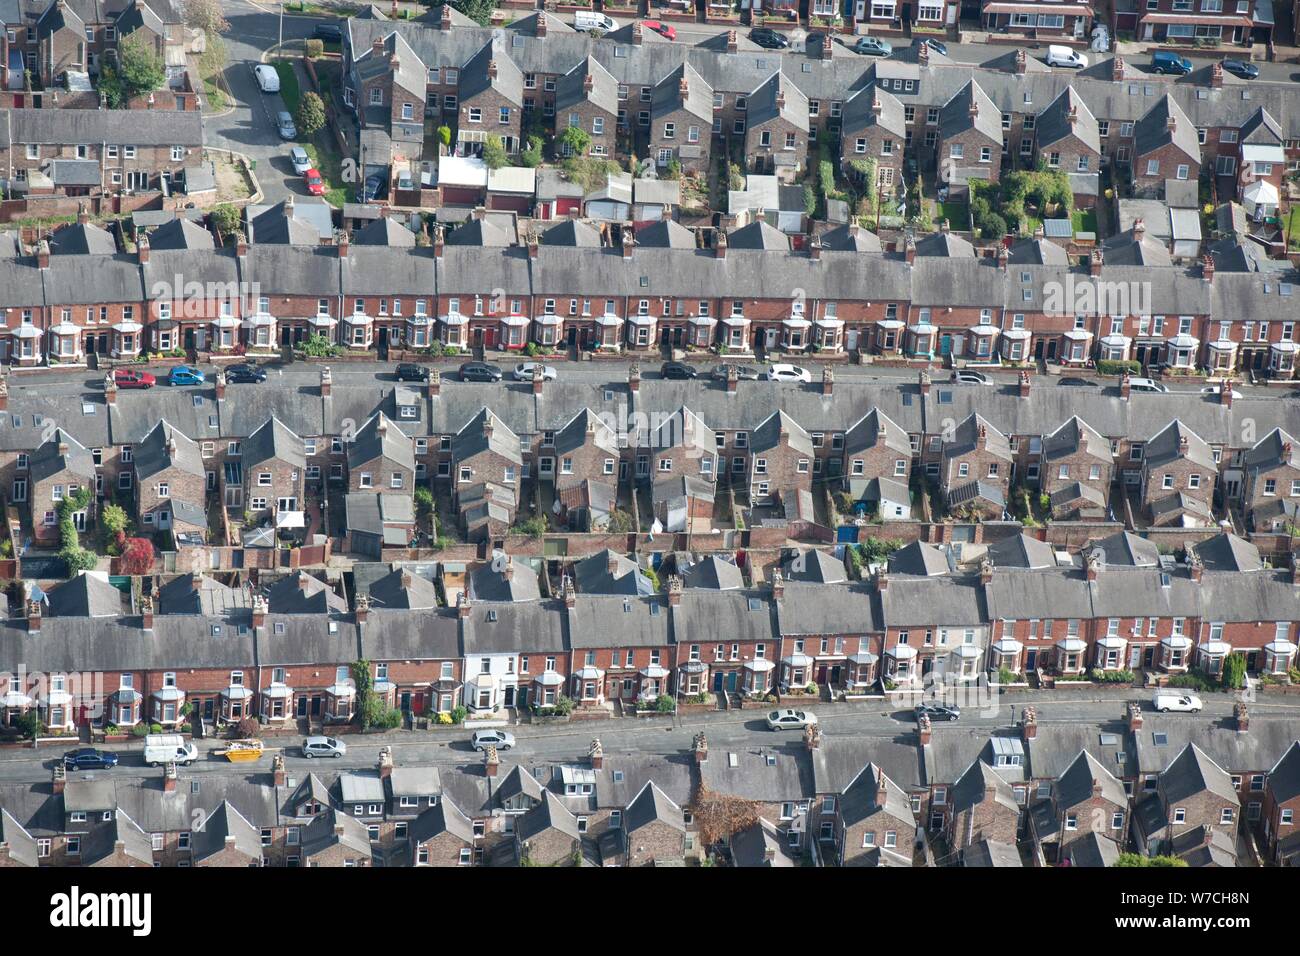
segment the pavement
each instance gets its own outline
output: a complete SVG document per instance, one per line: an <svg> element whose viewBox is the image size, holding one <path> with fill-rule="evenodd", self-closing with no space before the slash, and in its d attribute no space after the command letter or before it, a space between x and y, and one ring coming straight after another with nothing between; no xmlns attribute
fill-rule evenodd
<svg viewBox="0 0 1300 956"><path fill-rule="evenodd" d="M705 731L711 750L800 746L799 735L768 732L761 709L739 711L719 711L675 717L581 719L559 724L511 726L517 742L509 757L523 762L554 763L583 760L592 739L598 736L606 754L625 753L671 754L689 752L696 732ZM269 771L272 753L282 752L291 774L315 768L332 771L374 767L382 747L391 746L397 765L463 766L478 763L482 758L469 746L469 728L454 727L427 731L394 731L368 735L340 734L348 749L344 756L321 763L299 756L297 736L265 736L266 751L256 768ZM1149 709L1149 697L1129 688L1091 687L1052 691L1010 690L983 708L965 706L958 727L980 736L1012 725L1024 706L1034 705L1039 724L1093 722L1122 717L1126 702L1139 699ZM911 700L876 700L846 703L819 702L805 709L815 710L825 736L890 737L914 729ZM45 743L38 750L9 748L0 752L0 781L10 783L48 780L53 760L76 743ZM84 773L132 778L156 777L161 771L143 765L142 743L104 745L102 749L122 753L122 762L112 770ZM195 775L250 771L249 765L233 765L212 753L225 745L221 739L196 740L202 756L184 772ZM1300 720L1300 701L1279 697L1250 703L1252 718ZM1201 694L1205 707L1201 715L1170 715L1169 719L1201 720L1231 716L1235 697L1226 693ZM787 699L782 706L800 706Z"/></svg>

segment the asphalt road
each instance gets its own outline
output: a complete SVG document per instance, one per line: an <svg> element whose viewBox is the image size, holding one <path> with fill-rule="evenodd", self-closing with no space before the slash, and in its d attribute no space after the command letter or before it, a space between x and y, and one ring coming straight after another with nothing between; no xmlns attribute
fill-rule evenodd
<svg viewBox="0 0 1300 956"><path fill-rule="evenodd" d="M760 710L689 715L680 720L668 718L585 720L565 724L510 726L517 740L509 759L550 763L583 760L592 737L600 737L605 754L632 753L669 754L689 751L695 734L705 730L712 750L801 746L798 734L768 732ZM349 751L342 758L319 761L300 757L297 736L266 737L267 753L254 767L269 771L272 752L283 752L291 774L316 768L331 771L374 767L382 747L391 746L398 765L457 766L478 763L482 759L469 745L469 730L458 728L442 731L396 732L372 736L343 735ZM1081 691L1029 692L1009 694L982 708L964 705L962 720L939 731L959 729L978 735L1012 727L1012 707L1018 716L1023 706L1033 704L1040 724L1086 722L1120 718L1127 700L1141 699L1149 709L1149 698L1130 689L1093 688ZM813 705L826 736L891 737L914 728L910 703L878 701ZM0 752L0 782L34 782L48 779L53 760L71 746L51 743L37 750L9 749ZM140 743L104 746L123 755L121 763L113 770L85 772L93 776L158 777L160 770L143 766ZM233 765L210 752L224 746L220 740L197 741L202 754L185 774L248 772L250 765ZM1201 715L1170 715L1169 719L1194 721L1231 716L1233 698L1226 694L1204 694L1205 709ZM1300 719L1300 703L1251 703L1252 717Z"/></svg>

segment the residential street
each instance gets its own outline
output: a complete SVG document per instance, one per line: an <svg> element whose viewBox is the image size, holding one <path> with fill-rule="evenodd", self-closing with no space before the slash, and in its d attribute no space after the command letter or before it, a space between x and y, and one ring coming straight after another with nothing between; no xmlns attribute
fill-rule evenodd
<svg viewBox="0 0 1300 956"><path fill-rule="evenodd" d="M518 744L508 755L514 761L547 763L583 760L592 739L598 736L606 753L686 753L697 731L706 732L711 750L802 746L799 736L774 734L765 728L762 709L687 715L680 720L665 718L576 720L566 724L510 726ZM291 774L317 768L327 771L374 767L381 747L392 746L398 764L460 766L482 761L469 747L467 728L450 728L434 731L398 731L364 737L344 735L349 751L344 757L322 763L299 756L296 736L268 736L268 753L283 748ZM1150 698L1132 689L1091 689L1078 691L1086 697L1072 698L1075 691L1011 692L1001 697L995 709L964 708L958 725L936 724L936 733L966 732L978 737L1012 725L1012 707L1018 716L1025 705L1035 706L1039 724L1120 719L1125 701ZM915 727L908 704L869 701L848 703L817 703L813 707L827 736L890 737L911 731ZM73 745L45 744L40 750L8 749L0 753L0 782L33 782L48 779L51 760ZM88 773L131 778L156 777L160 771L141 764L141 743L107 745L103 748L127 754L116 769ZM203 756L182 774L244 773L247 767L233 765L209 752L225 746L220 739L197 741ZM1261 719L1288 717L1300 720L1300 701L1279 697L1251 703L1252 714ZM1231 717L1234 698L1226 694L1202 694L1206 709L1202 715L1171 715L1170 719L1193 721ZM255 766L262 771L270 770L269 754Z"/></svg>

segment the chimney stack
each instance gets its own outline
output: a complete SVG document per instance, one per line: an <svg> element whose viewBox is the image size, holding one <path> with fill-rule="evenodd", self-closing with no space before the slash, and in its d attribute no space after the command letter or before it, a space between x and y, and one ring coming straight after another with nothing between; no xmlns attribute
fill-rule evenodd
<svg viewBox="0 0 1300 956"><path fill-rule="evenodd" d="M1031 706L1022 707L1022 737L1025 742L1036 738L1037 730L1036 709Z"/></svg>
<svg viewBox="0 0 1300 956"><path fill-rule="evenodd" d="M282 787L286 786L287 774L284 757L282 753L277 753L274 757L272 762L273 780L274 787Z"/></svg>
<svg viewBox="0 0 1300 956"><path fill-rule="evenodd" d="M37 252L38 268L43 270L49 268L50 264L50 248L47 240L43 239L39 242Z"/></svg>
<svg viewBox="0 0 1300 956"><path fill-rule="evenodd" d="M629 389L634 395L638 393L641 380L641 372L639 363L633 362L629 368Z"/></svg>
<svg viewBox="0 0 1300 956"><path fill-rule="evenodd" d="M487 75L490 81L495 81L498 77L498 67L496 59L491 59L488 64L487 69Z"/></svg>
<svg viewBox="0 0 1300 956"><path fill-rule="evenodd" d="M368 619L370 605L370 601L368 595L357 595L355 602L354 618L357 625L364 625Z"/></svg>
<svg viewBox="0 0 1300 956"><path fill-rule="evenodd" d="M1127 725L1130 732L1137 732L1141 730L1143 725L1143 715L1140 702L1134 701L1127 703L1125 711Z"/></svg>
<svg viewBox="0 0 1300 956"><path fill-rule="evenodd" d="M465 592L461 591L458 596L457 601L457 610L458 618L463 619L469 618L471 610L471 606L468 598Z"/></svg>
<svg viewBox="0 0 1300 956"><path fill-rule="evenodd" d="M1213 283L1215 268L1215 263L1212 255L1206 254L1201 261L1201 274L1203 279L1208 283Z"/></svg>
<svg viewBox="0 0 1300 956"><path fill-rule="evenodd" d="M335 242L338 259L346 259L349 253L349 232L345 229L341 229L336 232Z"/></svg>
<svg viewBox="0 0 1300 956"><path fill-rule="evenodd" d="M1098 248L1092 251L1089 258L1089 274L1093 277L1100 277L1104 261L1102 250Z"/></svg>
<svg viewBox="0 0 1300 956"><path fill-rule="evenodd" d="M452 29L451 4L445 2L442 7L439 25L440 32L450 32Z"/></svg>
<svg viewBox="0 0 1300 956"><path fill-rule="evenodd" d="M811 752L819 749L821 741L821 727L817 724L809 724L804 729L804 733L803 738L806 749Z"/></svg>
<svg viewBox="0 0 1300 956"><path fill-rule="evenodd" d="M1249 712L1248 705L1244 702L1236 702L1233 708L1233 714L1235 725L1237 732L1243 733L1249 730Z"/></svg>
<svg viewBox="0 0 1300 956"><path fill-rule="evenodd" d="M695 762L697 765L706 762L708 755L708 747L706 735L702 730L694 736L692 749Z"/></svg>
<svg viewBox="0 0 1300 956"><path fill-rule="evenodd" d="M633 250L635 243L633 226L631 222L626 222L622 227L620 231L621 244L622 248L622 258L629 261L633 255Z"/></svg>
<svg viewBox="0 0 1300 956"><path fill-rule="evenodd" d="M432 244L435 257L441 259L444 253L445 237L443 225L439 224L434 226L432 238Z"/></svg>
<svg viewBox="0 0 1300 956"><path fill-rule="evenodd" d="M738 35L735 29L727 30L726 37L726 53L736 53L738 48Z"/></svg>
<svg viewBox="0 0 1300 956"><path fill-rule="evenodd" d="M385 746L381 748L378 757L377 768L380 779L388 779L392 775L394 764L392 750L392 746Z"/></svg>
<svg viewBox="0 0 1300 956"><path fill-rule="evenodd" d="M679 97L683 102L687 100L689 95L689 83L684 73L679 82Z"/></svg>
<svg viewBox="0 0 1300 956"><path fill-rule="evenodd" d="M542 38L546 37L548 31L547 16L545 12L538 12L535 23L535 38Z"/></svg>
<svg viewBox="0 0 1300 956"><path fill-rule="evenodd" d="M932 736L932 728L931 721L928 715L923 714L917 718L917 732L919 743L923 746L929 746Z"/></svg>
<svg viewBox="0 0 1300 956"><path fill-rule="evenodd" d="M1025 398L1029 397L1031 389L1031 378L1028 371L1023 370L1019 373L1018 380L1018 397Z"/></svg>
<svg viewBox="0 0 1300 956"><path fill-rule="evenodd" d="M877 592L885 592L888 587L888 577L887 570L883 566L877 571L875 580Z"/></svg>
<svg viewBox="0 0 1300 956"><path fill-rule="evenodd" d="M201 572L197 571L193 571L191 574L191 590L193 593L197 593L201 591L203 583L203 576Z"/></svg>
<svg viewBox="0 0 1300 956"><path fill-rule="evenodd" d="M940 224L940 232L945 235L949 234L951 229L949 218L944 218Z"/></svg>
<svg viewBox="0 0 1300 956"><path fill-rule="evenodd" d="M641 22L637 21L633 23L632 30L632 43L635 45L641 45L643 42L643 34Z"/></svg>
<svg viewBox="0 0 1300 956"><path fill-rule="evenodd" d="M1015 73L1018 75L1023 75L1027 73L1027 66L1028 58L1025 49L1018 49L1015 54Z"/></svg>
<svg viewBox="0 0 1300 956"><path fill-rule="evenodd" d="M1204 569L1202 561L1192 548L1189 548L1187 552L1187 561L1190 579L1195 583L1200 583L1203 578L1203 573Z"/></svg>
<svg viewBox="0 0 1300 956"><path fill-rule="evenodd" d="M1091 550L1086 557L1086 579L1090 582L1098 581L1100 572L1102 568L1102 553L1098 550Z"/></svg>
<svg viewBox="0 0 1300 956"><path fill-rule="evenodd" d="M1178 450L1180 457L1186 457L1189 447L1189 441L1186 434L1180 434L1178 446Z"/></svg>
<svg viewBox="0 0 1300 956"><path fill-rule="evenodd" d="M997 252L997 262L999 267L1003 272L1007 271L1009 264L1009 252L1005 244L999 242Z"/></svg>
<svg viewBox="0 0 1300 956"><path fill-rule="evenodd" d="M1131 395L1131 377L1129 371L1125 371L1121 374L1120 383L1120 397L1125 400L1129 399Z"/></svg>
<svg viewBox="0 0 1300 956"><path fill-rule="evenodd" d="M566 575L563 580L562 585L562 594L565 607L570 609L576 607L576 590L571 578Z"/></svg>
<svg viewBox="0 0 1300 956"><path fill-rule="evenodd" d="M6 411L8 406L9 389L7 377L0 375L0 411Z"/></svg>
<svg viewBox="0 0 1300 956"><path fill-rule="evenodd" d="M1125 66L1123 58L1119 56L1115 56L1112 60L1112 81L1116 82L1123 81L1125 74Z"/></svg>
<svg viewBox="0 0 1300 956"><path fill-rule="evenodd" d="M137 251L138 263L142 265L149 263L150 249L150 244L147 236L141 236L137 245Z"/></svg>
<svg viewBox="0 0 1300 956"><path fill-rule="evenodd" d="M923 43L917 49L918 65L922 68L928 67L929 63L930 52L928 43Z"/></svg>
<svg viewBox="0 0 1300 956"><path fill-rule="evenodd" d="M299 570L296 582L297 586L300 591L307 592L311 579L311 577L305 571Z"/></svg>
<svg viewBox="0 0 1300 956"><path fill-rule="evenodd" d="M877 786L876 795L876 804L879 808L885 806L888 800L887 778L882 768L878 773L876 782Z"/></svg>
<svg viewBox="0 0 1300 956"><path fill-rule="evenodd" d="M1293 554L1290 565L1291 581L1293 585L1300 585L1300 554Z"/></svg>
<svg viewBox="0 0 1300 956"><path fill-rule="evenodd" d="M493 744L487 748L485 755L485 772L487 777L494 778L498 775L500 760L497 749Z"/></svg>
<svg viewBox="0 0 1300 956"><path fill-rule="evenodd" d="M809 252L811 260L820 260L823 247L822 241L815 236L809 243Z"/></svg>
<svg viewBox="0 0 1300 956"><path fill-rule="evenodd" d="M537 260L539 253L539 243L538 234L534 231L530 230L526 236L527 255L530 260Z"/></svg>
<svg viewBox="0 0 1300 956"><path fill-rule="evenodd" d="M242 258L247 256L248 250L248 241L245 235L241 233L236 236L236 251L237 257Z"/></svg>
<svg viewBox="0 0 1300 956"><path fill-rule="evenodd" d="M832 367L828 365L824 367L822 377L822 395L828 397L833 396L834 382L834 373Z"/></svg>
<svg viewBox="0 0 1300 956"><path fill-rule="evenodd" d="M167 763L164 770L163 781L163 792L168 793L175 792L178 785L178 769L176 763L173 761Z"/></svg>
<svg viewBox="0 0 1300 956"><path fill-rule="evenodd" d="M105 381L105 398L107 406L115 406L116 402L118 389L111 370L107 375Z"/></svg>
<svg viewBox="0 0 1300 956"><path fill-rule="evenodd" d="M1222 88L1224 81L1224 70L1221 62L1213 63L1210 81L1211 88Z"/></svg>
<svg viewBox="0 0 1300 956"><path fill-rule="evenodd" d="M920 394L924 397L929 395L931 387L931 378L927 369L921 369L918 375L918 383Z"/></svg>
<svg viewBox="0 0 1300 956"><path fill-rule="evenodd" d="M1233 390L1234 382L1229 378L1225 378L1221 385L1219 395L1220 405L1231 408L1233 400ZM1284 458L1290 459L1289 453L1286 445L1284 445Z"/></svg>
<svg viewBox="0 0 1300 956"><path fill-rule="evenodd" d="M1068 122L1072 128L1077 125L1079 117L1077 105L1071 102L1067 115Z"/></svg>
<svg viewBox="0 0 1300 956"><path fill-rule="evenodd" d="M732 364L728 364L726 368L726 392L729 394L735 394L738 389L738 367Z"/></svg>
<svg viewBox="0 0 1300 956"><path fill-rule="evenodd" d="M42 607L40 601L26 600L27 631L31 634L39 634L41 629Z"/></svg>
<svg viewBox="0 0 1300 956"><path fill-rule="evenodd" d="M63 793L65 789L67 772L61 761L56 763L53 770L52 785L52 791L55 796Z"/></svg>
<svg viewBox="0 0 1300 956"><path fill-rule="evenodd" d="M715 243L715 257L718 259L726 259L728 241L725 231L720 230L716 232Z"/></svg>
<svg viewBox="0 0 1300 956"><path fill-rule="evenodd" d="M603 769L603 747L599 738L593 738L589 747L588 754L591 769L597 771Z"/></svg>
<svg viewBox="0 0 1300 956"><path fill-rule="evenodd" d="M1140 217L1135 219L1132 228L1134 242L1140 242L1144 239L1146 229L1144 219Z"/></svg>
<svg viewBox="0 0 1300 956"><path fill-rule="evenodd" d="M904 244L904 255L907 266L913 266L916 258L916 244L914 238L910 235L906 237Z"/></svg>
<svg viewBox="0 0 1300 956"><path fill-rule="evenodd" d="M680 606L683 589L683 581L681 577L677 575L671 575L668 580L668 589L667 593L669 606L674 607Z"/></svg>
<svg viewBox="0 0 1300 956"><path fill-rule="evenodd" d="M154 626L154 603L151 597L146 596L141 598L141 604L142 628L146 631L152 631Z"/></svg>
<svg viewBox="0 0 1300 956"><path fill-rule="evenodd" d="M542 395L544 384L544 366L539 362L534 364L531 384L532 386L532 393L535 395Z"/></svg>
<svg viewBox="0 0 1300 956"><path fill-rule="evenodd" d="M831 31L828 31L823 35L820 50L820 59L831 59L833 56L834 49Z"/></svg>
<svg viewBox="0 0 1300 956"><path fill-rule="evenodd" d="M429 398L436 398L440 397L441 372L436 369L430 369L429 376L426 385L427 394Z"/></svg>
<svg viewBox="0 0 1300 956"><path fill-rule="evenodd" d="M77 215L77 224L83 226L89 224L90 218L87 205L84 202L79 204Z"/></svg>
<svg viewBox="0 0 1300 956"><path fill-rule="evenodd" d="M980 561L979 572L981 585L988 586L992 582L994 571L994 563L987 555Z"/></svg>
<svg viewBox="0 0 1300 956"><path fill-rule="evenodd" d="M330 397L332 392L332 374L329 366L324 366L320 369L319 378L319 383L320 393L322 397Z"/></svg>
<svg viewBox="0 0 1300 956"><path fill-rule="evenodd" d="M976 439L975 444L977 449L984 449L987 445L987 426L982 422L977 423Z"/></svg>
<svg viewBox="0 0 1300 956"><path fill-rule="evenodd" d="M215 380L215 396L218 401L223 401L225 397L227 382L224 370L218 370Z"/></svg>
<svg viewBox="0 0 1300 956"><path fill-rule="evenodd" d="M773 571L772 580L772 596L774 601L779 602L783 600L784 596L784 579L779 569Z"/></svg>

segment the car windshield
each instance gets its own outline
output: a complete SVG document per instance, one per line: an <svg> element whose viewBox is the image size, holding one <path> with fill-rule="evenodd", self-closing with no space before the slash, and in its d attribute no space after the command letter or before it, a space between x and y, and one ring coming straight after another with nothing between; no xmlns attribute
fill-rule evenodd
<svg viewBox="0 0 1300 956"><path fill-rule="evenodd" d="M795 712L793 716L798 719L802 720L805 716L803 712Z"/></svg>

